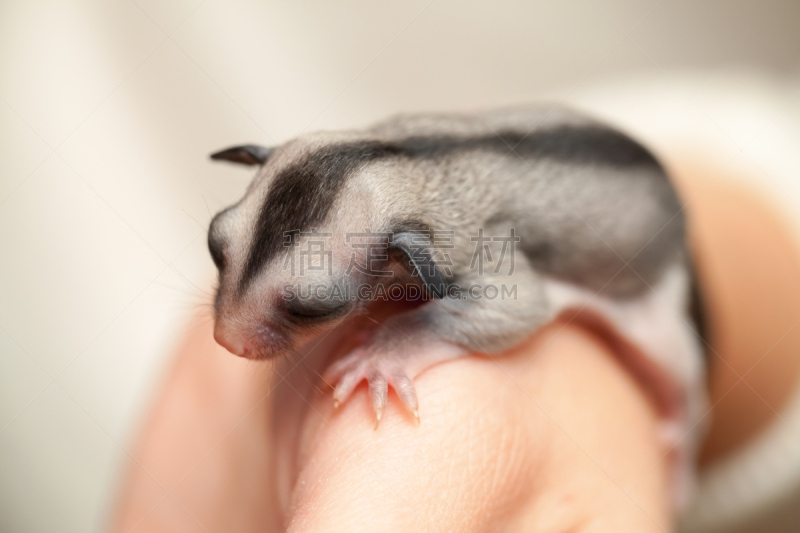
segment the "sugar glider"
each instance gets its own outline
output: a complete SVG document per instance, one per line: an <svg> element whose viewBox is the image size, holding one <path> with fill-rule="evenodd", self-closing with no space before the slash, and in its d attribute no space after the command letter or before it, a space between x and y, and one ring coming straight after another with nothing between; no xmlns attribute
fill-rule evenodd
<svg viewBox="0 0 800 533"><path fill-rule="evenodd" d="M220 275L215 304L215 339L235 355L262 360L291 352L301 342L368 310L375 300L413 292L420 304L390 317L349 354L332 363L325 376L334 386L334 401L343 402L364 379L379 420L391 386L410 413L420 416L413 378L431 365L469 353L496 353L515 345L558 316L581 321L613 342L624 363L654 395L662 411L665 434L677 451L678 491L684 494L704 410L702 351L691 316L692 271L681 204L662 166L648 150L621 132L577 112L559 107L537 107L472 114L427 114L400 116L363 130L305 134L278 147L238 146L213 154L211 158L260 166L242 199L213 217L207 243Z"/></svg>

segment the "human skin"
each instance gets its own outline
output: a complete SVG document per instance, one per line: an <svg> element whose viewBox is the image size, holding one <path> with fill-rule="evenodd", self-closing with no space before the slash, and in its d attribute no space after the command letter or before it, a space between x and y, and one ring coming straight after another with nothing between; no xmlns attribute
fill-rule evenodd
<svg viewBox="0 0 800 533"><path fill-rule="evenodd" d="M113 522L113 531L375 531L670 531L673 521L669 500L669 463L657 435L657 419L647 394L617 361L610 347L574 323L556 322L511 351L490 358L476 354L435 366L416 378L422 422L418 427L392 394L377 431L364 386L346 404L334 411L330 390L316 387L323 366L317 353L343 343L342 337L325 337L306 360L255 364L232 356L213 343L211 318L204 314L192 323L132 453L128 475ZM731 450L769 422L797 382L797 366L787 354L796 353L800 339L791 327L776 345L777 332L751 327L766 309L781 328L796 318L794 302L800 302L800 286L784 278L799 270L789 231L767 204L716 179L714 173L694 167L672 169L688 206L693 242L712 324L710 343L710 394L716 412L703 457L706 462ZM758 395L768 408L757 408L747 395ZM739 379L753 367L755 380Z"/></svg>
<svg viewBox="0 0 800 533"><path fill-rule="evenodd" d="M709 364L709 394L713 408L710 431L701 454L701 464L709 463L734 451L778 418L778 414L797 389L800 378L800 284L800 250L797 232L780 211L785 204L772 199L767 195L781 192L777 189L762 191L740 184L754 181L748 177L730 180L736 165L713 165L700 159L681 158L671 169L689 211L690 232L708 319L707 357Z"/></svg>
<svg viewBox="0 0 800 533"><path fill-rule="evenodd" d="M278 411L272 401L282 395L277 388L265 397L276 369L239 360L212 345L209 321L196 322L136 452L133 471L114 530L119 531L279 531L285 524L289 531L473 531L659 531L670 527L666 490L667 461L656 437L656 418L650 402L602 342L572 324L555 323L516 349L496 357L471 356L432 368L417 379L423 423L417 425L393 396L376 431L365 388L335 412L329 394L314 392L303 404L296 417L280 425L302 427L296 439L297 456L287 509L281 503L275 487L278 465L289 461L273 432Z"/></svg>

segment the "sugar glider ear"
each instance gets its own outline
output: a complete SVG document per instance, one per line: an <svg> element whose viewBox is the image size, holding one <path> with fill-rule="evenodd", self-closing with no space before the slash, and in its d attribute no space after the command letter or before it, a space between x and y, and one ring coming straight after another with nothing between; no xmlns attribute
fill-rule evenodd
<svg viewBox="0 0 800 533"><path fill-rule="evenodd" d="M267 147L255 145L243 145L228 148L215 153L210 156L212 160L224 160L247 165L263 165L274 151L275 147Z"/></svg>
<svg viewBox="0 0 800 533"><path fill-rule="evenodd" d="M419 233L403 232L394 234L389 244L389 252L398 257L412 275L419 275L427 289L435 298L440 299L446 295L448 283L438 268L429 250L419 242L420 238Z"/></svg>

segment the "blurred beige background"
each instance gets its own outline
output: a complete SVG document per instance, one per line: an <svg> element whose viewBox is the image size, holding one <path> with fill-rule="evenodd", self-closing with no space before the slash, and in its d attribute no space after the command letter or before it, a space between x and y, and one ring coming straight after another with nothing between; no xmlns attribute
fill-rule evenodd
<svg viewBox="0 0 800 533"><path fill-rule="evenodd" d="M205 229L212 214L241 195L251 171L208 162L209 152L236 143L276 144L307 130L359 126L399 111L470 109L520 103L543 98L575 103L622 125L668 156L697 155L747 168L752 177L800 227L800 178L797 152L800 135L800 3L792 1L576 1L572 2L332 1L157 0L79 1L1 0L0 9L0 532L83 532L103 530L120 480L121 464L184 323L210 301L215 273L205 245ZM701 531L717 508L740 506L739 522L761 531L799 531L784 498L768 509L772 526L748 506L706 498L693 520ZM791 426L783 440L800 442L800 430Z"/></svg>

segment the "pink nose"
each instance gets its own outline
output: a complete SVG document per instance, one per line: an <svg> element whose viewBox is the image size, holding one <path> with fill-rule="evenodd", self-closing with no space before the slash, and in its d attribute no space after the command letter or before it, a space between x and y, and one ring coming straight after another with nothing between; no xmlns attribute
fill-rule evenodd
<svg viewBox="0 0 800 533"><path fill-rule="evenodd" d="M236 335L232 335L230 331L223 328L218 325L215 327L214 336L216 342L235 355L242 357L247 357L250 351L248 346Z"/></svg>

